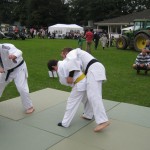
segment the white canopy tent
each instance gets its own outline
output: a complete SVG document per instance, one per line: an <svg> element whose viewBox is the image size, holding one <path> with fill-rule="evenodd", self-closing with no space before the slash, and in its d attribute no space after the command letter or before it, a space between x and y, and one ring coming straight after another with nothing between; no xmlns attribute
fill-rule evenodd
<svg viewBox="0 0 150 150"><path fill-rule="evenodd" d="M55 32L57 34L65 34L71 31L82 33L83 33L83 27L79 26L75 24L58 24L54 25L48 27L48 32L52 33Z"/></svg>

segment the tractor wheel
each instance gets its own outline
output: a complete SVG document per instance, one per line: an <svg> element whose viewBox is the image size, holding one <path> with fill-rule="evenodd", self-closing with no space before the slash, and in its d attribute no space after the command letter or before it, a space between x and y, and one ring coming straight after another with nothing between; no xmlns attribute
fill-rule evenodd
<svg viewBox="0 0 150 150"><path fill-rule="evenodd" d="M150 38L145 34L141 33L142 34L139 34L135 37L134 42L134 47L136 51L141 51L146 45L146 40Z"/></svg>
<svg viewBox="0 0 150 150"><path fill-rule="evenodd" d="M116 47L119 49L126 49L128 47L126 39L123 37L119 37L116 41Z"/></svg>

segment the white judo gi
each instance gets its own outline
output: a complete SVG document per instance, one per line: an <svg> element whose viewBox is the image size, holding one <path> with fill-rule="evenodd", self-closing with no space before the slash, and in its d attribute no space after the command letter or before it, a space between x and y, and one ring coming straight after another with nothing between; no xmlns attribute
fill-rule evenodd
<svg viewBox="0 0 150 150"><path fill-rule="evenodd" d="M91 64L86 75L87 83L87 88L86 93L87 91L87 96L90 106L87 108L89 108L86 113L86 114L82 115L87 118L92 119L93 115L94 115L96 123L99 125L100 124L108 121L108 118L106 114L104 106L102 100L102 83L105 79L106 81L105 69L103 65L99 62L94 62L96 63ZM76 61L80 61L82 64L82 69L84 73L89 62L93 59L95 59L92 55L78 48L71 51L67 54L66 58L70 65L71 66L77 66L76 63Z"/></svg>
<svg viewBox="0 0 150 150"><path fill-rule="evenodd" d="M86 79L83 73L80 68L80 63L78 62L76 62L76 66L72 67L74 66L70 67L70 66L66 60L63 60L58 62L58 68L57 73L58 71L59 79L60 83L67 86L71 86L72 88L72 90L69 97L68 97L66 109L62 122L61 122L64 127L69 127L70 124L81 102L85 103L84 104L84 111L86 112L88 108L87 102L86 89ZM77 80L79 81L78 82L74 84L68 84L66 79L68 76L70 71L73 71L71 70L75 70L73 79L75 83ZM79 80L78 80L79 78L81 79ZM79 77L83 77L81 78ZM79 67L76 67L77 66Z"/></svg>
<svg viewBox="0 0 150 150"><path fill-rule="evenodd" d="M27 63L23 62L22 52L13 45L12 44L4 43L5 44L0 44L0 55L2 62L1 67L4 68L4 73L0 73L0 97L1 97L3 92L5 88L10 82L14 80L15 86L16 84L17 89L20 94L22 102L23 105L26 110L32 107L33 107L32 102L29 96L29 90L27 81L28 73L27 69L26 64ZM10 74L7 80L6 79L6 75L7 77L8 70L13 69L11 68L15 68L11 73ZM14 62L12 59L9 59L9 55L14 55L17 57ZM22 64L18 67L16 68L15 67L19 65L22 61Z"/></svg>

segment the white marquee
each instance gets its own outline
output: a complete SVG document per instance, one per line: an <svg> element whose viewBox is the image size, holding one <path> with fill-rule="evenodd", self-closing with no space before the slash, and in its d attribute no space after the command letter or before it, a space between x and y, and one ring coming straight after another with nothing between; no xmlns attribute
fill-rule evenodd
<svg viewBox="0 0 150 150"><path fill-rule="evenodd" d="M68 32L72 31L81 33L84 32L83 27L80 26L75 24L57 24L55 25L49 26L48 28L48 32L53 33L54 32L58 34L66 34Z"/></svg>

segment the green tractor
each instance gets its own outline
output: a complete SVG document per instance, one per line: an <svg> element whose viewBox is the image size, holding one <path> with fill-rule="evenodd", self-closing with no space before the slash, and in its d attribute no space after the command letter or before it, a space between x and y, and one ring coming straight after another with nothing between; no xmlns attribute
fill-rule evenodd
<svg viewBox="0 0 150 150"><path fill-rule="evenodd" d="M146 40L149 39L150 39L150 20L148 19L135 19L134 22L134 27L132 32L132 30L124 32L116 41L116 47L119 49L126 49L127 47L132 48L133 48L137 51L141 51L145 46L146 44Z"/></svg>

